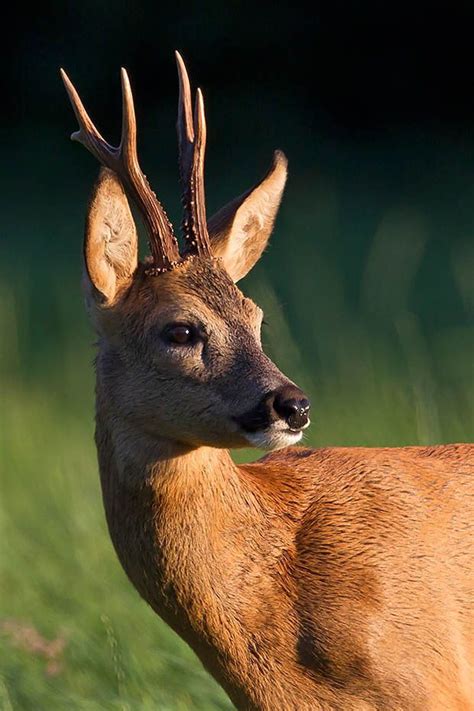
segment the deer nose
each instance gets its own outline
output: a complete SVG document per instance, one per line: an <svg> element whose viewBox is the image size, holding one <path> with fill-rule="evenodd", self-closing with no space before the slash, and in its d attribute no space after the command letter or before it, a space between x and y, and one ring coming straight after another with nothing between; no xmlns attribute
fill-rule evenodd
<svg viewBox="0 0 474 711"><path fill-rule="evenodd" d="M273 404L273 408L280 418L285 420L291 430L300 430L309 424L309 417L310 403L305 394L298 388L292 385L285 385L275 393Z"/></svg>

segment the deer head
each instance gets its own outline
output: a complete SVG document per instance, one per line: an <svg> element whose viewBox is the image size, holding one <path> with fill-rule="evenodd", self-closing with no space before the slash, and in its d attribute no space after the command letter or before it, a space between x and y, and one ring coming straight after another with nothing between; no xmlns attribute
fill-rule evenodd
<svg viewBox="0 0 474 711"><path fill-rule="evenodd" d="M103 165L94 188L87 217L84 246L84 286L87 306L99 335L98 384L115 415L146 433L190 448L202 445L221 447L255 446L273 449L298 442L309 423L309 403L304 393L282 374L262 350L260 336L262 311L234 285L249 272L261 255L269 238L285 185L287 162L282 152L275 152L271 168L259 184L231 202L207 222L204 189L204 161L206 130L202 93L198 89L193 113L189 80L182 58L177 54L180 90L178 118L179 160L182 189L184 246L181 251L165 212L142 172L137 158L135 113L128 74L122 69L123 118L120 146L110 146L94 126L67 75L61 73L81 129L71 137L82 143ZM147 230L151 255L140 263L138 259L138 238L127 195L139 210Z"/></svg>

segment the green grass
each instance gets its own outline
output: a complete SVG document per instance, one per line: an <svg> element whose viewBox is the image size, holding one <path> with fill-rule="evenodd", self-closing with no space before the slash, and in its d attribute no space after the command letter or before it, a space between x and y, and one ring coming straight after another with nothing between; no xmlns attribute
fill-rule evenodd
<svg viewBox="0 0 474 711"><path fill-rule="evenodd" d="M1 456L0 551L0 710L45 711L117 709L129 711L230 708L229 701L200 665L190 650L151 612L126 579L116 559L105 528L93 441L93 340L81 308L77 276L59 263L12 266L0 280ZM382 221L360 272L358 300L347 298L348 281L340 264L321 252L309 260L303 249L309 240L302 227L302 251L297 253L282 242L269 257L271 280L260 265L245 287L266 309L269 324L264 336L266 347L282 369L308 390L313 400L314 423L307 441L312 444L393 445L470 440L473 434L473 391L472 354L474 334L465 317L428 327L409 307L412 284L427 237L420 222L402 213L390 214ZM469 267L473 261L472 252L456 253L446 268L466 314L473 304ZM284 271L272 268L277 262L285 247ZM55 640L59 651L54 654L47 643Z"/></svg>
<svg viewBox="0 0 474 711"><path fill-rule="evenodd" d="M153 709L228 709L226 698L197 662L192 652L142 602L123 574L111 546L104 523L93 440L93 414L90 336L81 329L81 338L65 321L55 359L50 353L39 354L20 370L22 334L15 328L29 316L20 308L15 321L10 310L14 296L8 291L8 314L3 323L2 342L6 339L15 362L3 362L1 437L2 465L0 523L0 709L44 710ZM13 626L36 629L45 640L64 639L64 650L51 670L43 652L34 649L34 634L26 628L26 640L15 638Z"/></svg>

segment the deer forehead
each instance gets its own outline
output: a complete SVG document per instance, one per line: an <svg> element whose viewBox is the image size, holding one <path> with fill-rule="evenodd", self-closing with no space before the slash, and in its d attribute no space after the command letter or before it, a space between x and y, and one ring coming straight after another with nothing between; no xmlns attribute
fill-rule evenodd
<svg viewBox="0 0 474 711"><path fill-rule="evenodd" d="M253 330L260 327L263 314L262 310L239 290L227 273L220 265L218 260L207 260L193 259L178 268L155 277L144 274L140 276L132 308L140 310L145 330L157 323L183 319L197 319L210 324L214 323L221 328L238 324Z"/></svg>

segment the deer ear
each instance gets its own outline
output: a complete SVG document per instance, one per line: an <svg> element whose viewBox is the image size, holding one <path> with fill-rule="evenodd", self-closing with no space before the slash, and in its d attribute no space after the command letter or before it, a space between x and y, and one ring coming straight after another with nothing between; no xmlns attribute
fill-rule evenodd
<svg viewBox="0 0 474 711"><path fill-rule="evenodd" d="M138 239L133 217L122 185L114 172L103 167L93 189L89 205L86 223L84 245L84 259L85 263L84 284L88 307L112 305L119 289L129 281L137 266L138 256Z"/></svg>
<svg viewBox="0 0 474 711"><path fill-rule="evenodd" d="M222 208L209 220L208 228L213 254L221 258L225 267L235 283L245 276L259 259L269 239L281 200L287 176L287 159L281 151L275 151L271 168L261 182Z"/></svg>

